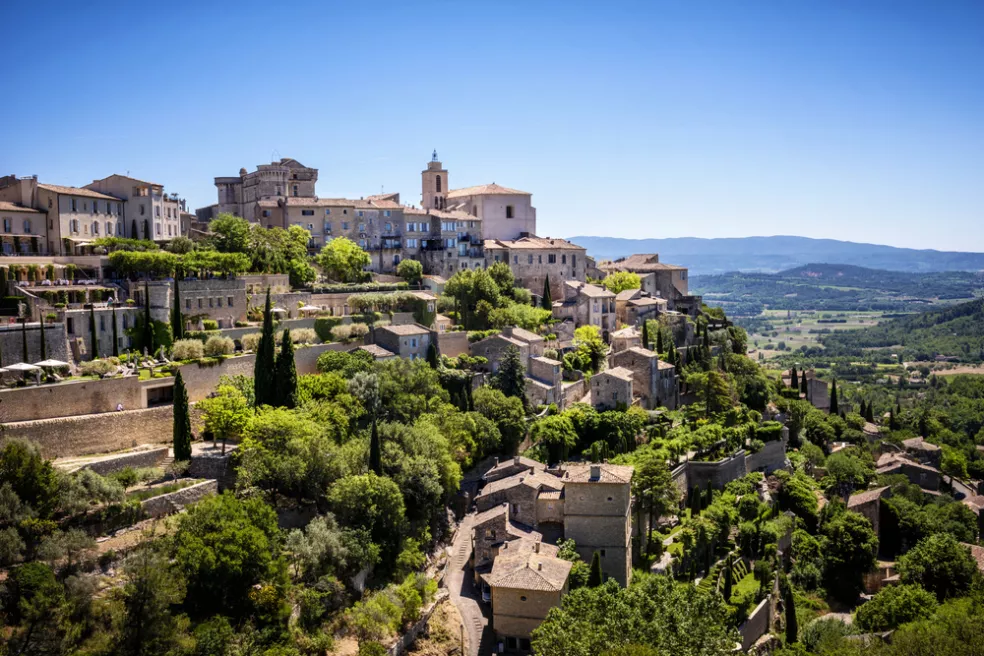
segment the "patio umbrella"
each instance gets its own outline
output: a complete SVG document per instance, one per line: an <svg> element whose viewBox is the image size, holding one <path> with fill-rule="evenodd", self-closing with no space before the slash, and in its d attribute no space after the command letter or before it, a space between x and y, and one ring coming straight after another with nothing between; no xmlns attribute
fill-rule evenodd
<svg viewBox="0 0 984 656"><path fill-rule="evenodd" d="M53 359L49 359L36 363L36 366L41 367L53 367L57 368L64 367L68 367L69 363Z"/></svg>
<svg viewBox="0 0 984 656"><path fill-rule="evenodd" d="M321 309L322 308L316 306L310 305L305 305L299 308L299 309L306 312L313 311L320 311Z"/></svg>
<svg viewBox="0 0 984 656"><path fill-rule="evenodd" d="M279 307L275 307L271 309L271 312L275 314L286 314L287 310L284 309Z"/></svg>
<svg viewBox="0 0 984 656"><path fill-rule="evenodd" d="M24 372L40 370L40 367L26 363L14 363L16 364L7 365L5 370L12 371L17 371Z"/></svg>

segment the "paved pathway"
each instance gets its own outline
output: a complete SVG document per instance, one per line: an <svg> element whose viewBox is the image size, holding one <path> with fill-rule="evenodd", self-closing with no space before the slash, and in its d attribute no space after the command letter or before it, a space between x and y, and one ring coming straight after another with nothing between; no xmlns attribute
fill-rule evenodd
<svg viewBox="0 0 984 656"><path fill-rule="evenodd" d="M492 654L495 642L494 633L489 625L490 607L481 601L480 589L472 585L473 575L469 563L471 552L470 540L472 515L467 515L460 524L452 549L446 583L450 593L450 597L460 613L467 635L467 653L471 656L486 656Z"/></svg>

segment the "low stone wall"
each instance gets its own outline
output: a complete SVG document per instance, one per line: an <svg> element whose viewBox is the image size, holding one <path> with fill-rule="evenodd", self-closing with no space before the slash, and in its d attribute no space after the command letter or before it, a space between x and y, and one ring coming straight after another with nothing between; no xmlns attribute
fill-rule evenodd
<svg viewBox="0 0 984 656"><path fill-rule="evenodd" d="M179 512L184 506L197 501L207 496L217 493L218 488L216 480L206 480L170 493L147 499L140 503L146 517L156 518Z"/></svg>
<svg viewBox="0 0 984 656"><path fill-rule="evenodd" d="M201 453L193 454L189 464L188 473L190 477L216 480L220 490L232 488L235 484L235 470L232 465L232 456L238 445L229 445L225 454L217 453Z"/></svg>
<svg viewBox="0 0 984 656"><path fill-rule="evenodd" d="M749 616L749 617L738 629L742 639L742 651L748 651L760 637L769 631L769 625L772 612L771 596L765 598L755 609Z"/></svg>
<svg viewBox="0 0 984 656"><path fill-rule="evenodd" d="M745 469L749 472L762 471L767 474L771 473L778 469L784 468L786 464L786 441L781 439L765 443L762 449L755 453L749 453L746 457Z"/></svg>
<svg viewBox="0 0 984 656"><path fill-rule="evenodd" d="M62 383L0 390L4 421L12 422L112 412L121 402L125 408L135 409L143 406L141 386L137 377L73 381Z"/></svg>
<svg viewBox="0 0 984 656"><path fill-rule="evenodd" d="M387 653L391 656L403 656L425 629L432 615L439 604L450 596L446 589L440 589L431 604L422 611L421 618L410 627L393 645L388 648Z"/></svg>
<svg viewBox="0 0 984 656"><path fill-rule="evenodd" d="M21 324L11 324L5 323L0 326L0 351L3 355L3 362L10 364L23 361L23 337ZM64 323L45 322L45 336L46 358L68 361L67 337ZM40 338L41 331L39 322L28 322L26 331L27 335L28 355L27 362L33 363L46 359L41 357ZM20 374L6 374L12 376L20 377ZM31 380L31 374L27 375Z"/></svg>
<svg viewBox="0 0 984 656"><path fill-rule="evenodd" d="M462 331L440 333L437 334L438 347L441 354L450 357L456 357L463 354L470 354L470 348L466 331Z"/></svg>
<svg viewBox="0 0 984 656"><path fill-rule="evenodd" d="M100 475L104 475L127 468L146 468L156 466L168 456L168 447L161 447L117 455L86 464L81 467L89 469Z"/></svg>
<svg viewBox="0 0 984 656"><path fill-rule="evenodd" d="M563 407L565 408L574 403L578 402L585 396L586 392L585 380L583 378L572 383L563 385L562 398Z"/></svg>
<svg viewBox="0 0 984 656"><path fill-rule="evenodd" d="M708 462L688 461L687 466L687 478L688 490L696 486L703 490L707 488L709 484L717 489L723 488L727 483L743 476L747 473L746 466L746 453L742 450L732 456L718 461Z"/></svg>

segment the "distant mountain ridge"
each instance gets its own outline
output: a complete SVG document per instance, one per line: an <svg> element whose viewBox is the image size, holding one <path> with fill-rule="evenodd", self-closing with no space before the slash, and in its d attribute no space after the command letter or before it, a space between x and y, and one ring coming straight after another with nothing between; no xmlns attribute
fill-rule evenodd
<svg viewBox="0 0 984 656"><path fill-rule="evenodd" d="M690 238L639 239L587 236L574 236L568 240L586 248L589 255L598 259L613 259L637 253L659 253L660 261L689 267L691 275L710 274L739 271L778 272L814 263L832 263L903 272L966 271L984 270L984 253L978 253L912 249L835 240L790 236L727 238Z"/></svg>

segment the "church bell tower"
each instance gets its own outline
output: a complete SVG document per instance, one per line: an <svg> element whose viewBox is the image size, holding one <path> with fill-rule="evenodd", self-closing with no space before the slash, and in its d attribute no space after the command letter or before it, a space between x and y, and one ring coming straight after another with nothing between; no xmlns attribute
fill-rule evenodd
<svg viewBox="0 0 984 656"><path fill-rule="evenodd" d="M427 168L422 173L422 207L428 210L432 209L443 210L447 209L448 172L443 168L435 149L431 161L427 164Z"/></svg>

